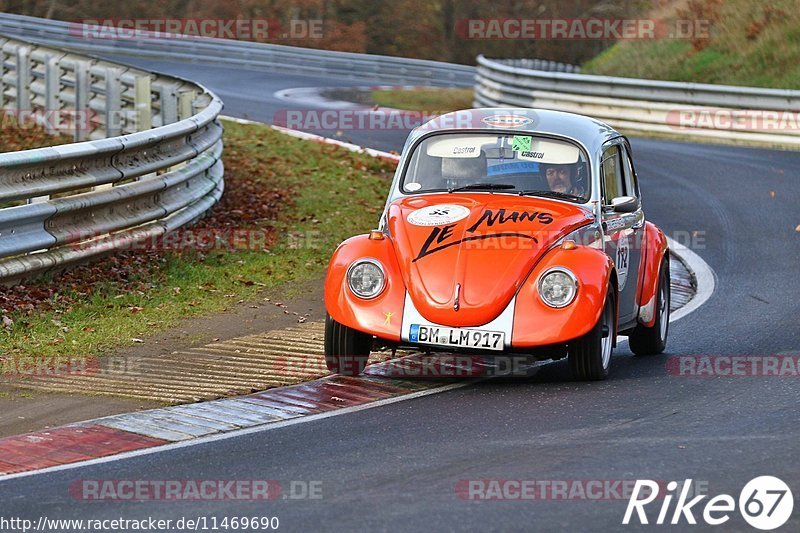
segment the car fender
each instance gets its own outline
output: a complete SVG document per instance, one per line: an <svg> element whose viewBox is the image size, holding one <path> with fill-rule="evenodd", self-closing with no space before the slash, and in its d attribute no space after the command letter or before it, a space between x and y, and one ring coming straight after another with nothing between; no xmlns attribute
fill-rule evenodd
<svg viewBox="0 0 800 533"><path fill-rule="evenodd" d="M668 244L664 233L654 223L646 222L645 227L643 249L644 256L643 261L644 266L638 299L639 311L638 321L646 327L652 327L656 319L655 314L656 297L659 277L661 272L662 261L668 251Z"/></svg>
<svg viewBox="0 0 800 533"><path fill-rule="evenodd" d="M517 293L512 338L512 345L518 347L533 347L564 343L585 335L599 320L608 291L609 284L613 284L613 262L604 252L588 246L579 246L568 250L558 246L549 251L533 269ZM556 309L545 304L539 295L538 286L540 278L545 272L554 267L563 267L571 271L578 280L578 290L573 302L564 308Z"/></svg>
<svg viewBox="0 0 800 533"><path fill-rule="evenodd" d="M328 267L324 289L324 301L327 312L336 321L351 328L393 341L399 342L406 290L390 237L380 233L383 239L373 239L368 235L361 235L350 238L339 245L332 257ZM355 261L367 258L375 259L382 265L386 279L386 285L382 292L374 298L366 300L358 297L350 290L346 278L347 270Z"/></svg>

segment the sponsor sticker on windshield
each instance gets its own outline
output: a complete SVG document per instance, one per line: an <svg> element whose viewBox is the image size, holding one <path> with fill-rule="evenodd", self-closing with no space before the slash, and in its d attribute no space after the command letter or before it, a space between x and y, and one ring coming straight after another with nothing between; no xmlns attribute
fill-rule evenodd
<svg viewBox="0 0 800 533"><path fill-rule="evenodd" d="M512 142L512 150L516 152L525 151L530 151L531 149L532 138L529 136L517 136L519 135L513 137Z"/></svg>
<svg viewBox="0 0 800 533"><path fill-rule="evenodd" d="M543 163L558 164L571 164L577 162L580 157L579 149L575 146L565 142L552 140L539 139L531 141L527 149L519 150L514 149L518 159ZM513 140L516 141L517 137L516 135Z"/></svg>
<svg viewBox="0 0 800 533"><path fill-rule="evenodd" d="M427 144L426 152L428 156L452 158L480 158L482 145L496 145L497 141L497 136L473 135L459 135L457 136L443 136L440 138L431 139Z"/></svg>

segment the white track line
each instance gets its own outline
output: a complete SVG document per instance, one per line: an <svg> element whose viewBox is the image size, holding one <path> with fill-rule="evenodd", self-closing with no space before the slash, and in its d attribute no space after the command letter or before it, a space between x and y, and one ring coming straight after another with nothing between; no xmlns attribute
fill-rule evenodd
<svg viewBox="0 0 800 533"><path fill-rule="evenodd" d="M697 291L693 298L683 307L671 314L670 319L671 323L688 315L696 310L706 302L714 292L716 285L716 275L709 265L697 254L687 247L668 237L666 237L672 252L684 262L688 269L695 277L697 284Z"/></svg>
<svg viewBox="0 0 800 533"><path fill-rule="evenodd" d="M206 436L184 441L176 442L85 461L55 466L42 469L18 473L0 477L0 483L19 478L62 471L116 461L134 457L170 451L183 448L247 435L338 416L465 387L475 382L465 381L430 389L327 412L295 418L279 422L273 422L229 432ZM697 293L687 305L670 315L670 324L688 315L704 304L714 292L715 284L715 276L713 270L701 257L673 239L667 237L671 250L683 260L696 277L697 283ZM313 138L324 139L326 138L302 132L294 132ZM350 144L348 148L355 147L355 151L362 151L366 149ZM229 119L241 123L253 123L242 119ZM397 157L393 154L371 150L381 154ZM286 134L285 128L275 128ZM328 139L336 145L341 142Z"/></svg>

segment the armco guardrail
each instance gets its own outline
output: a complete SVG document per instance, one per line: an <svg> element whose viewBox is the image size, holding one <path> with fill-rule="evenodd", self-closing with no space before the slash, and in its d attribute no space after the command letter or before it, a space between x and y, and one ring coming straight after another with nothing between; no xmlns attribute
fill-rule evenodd
<svg viewBox="0 0 800 533"><path fill-rule="evenodd" d="M14 39L0 38L2 74L0 81L0 104L5 115L34 116L49 130L65 132L53 117L72 116L76 120L67 122L67 131L82 142L19 152L0 153L0 205L7 207L0 209L0 282L6 283L50 271L56 271L107 252L129 247L143 239L152 239L200 218L220 197L223 191L222 128L216 119L223 108L220 99L197 84Z"/></svg>
<svg viewBox="0 0 800 533"><path fill-rule="evenodd" d="M472 86L476 69L472 66L417 59L331 51L224 39L168 38L161 34L158 38L128 38L118 39L82 37L81 24L1 13L0 18L0 34L23 36L27 40L43 44L92 54L177 60L255 69L263 69L317 75L324 75L394 84L444 86Z"/></svg>
<svg viewBox="0 0 800 533"><path fill-rule="evenodd" d="M790 119L800 110L800 91L661 81L544 71L516 60L492 60L479 55L475 91L475 106L503 106L535 107L579 113L601 119L618 128L633 132L678 135L710 140L717 139L777 146L800 146L800 127Z"/></svg>

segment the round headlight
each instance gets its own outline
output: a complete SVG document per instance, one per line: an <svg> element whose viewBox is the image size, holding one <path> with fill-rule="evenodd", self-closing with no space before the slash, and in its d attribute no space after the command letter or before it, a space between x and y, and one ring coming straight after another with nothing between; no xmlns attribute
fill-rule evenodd
<svg viewBox="0 0 800 533"><path fill-rule="evenodd" d="M347 279L350 290L357 296L363 299L370 299L375 297L381 293L385 286L385 277L382 266L376 260L366 259L353 263L348 270L347 275Z"/></svg>
<svg viewBox="0 0 800 533"><path fill-rule="evenodd" d="M568 270L564 269L551 269L541 276L539 283L539 293L544 303L553 308L561 308L570 304L574 299L577 293L578 285L576 277Z"/></svg>

